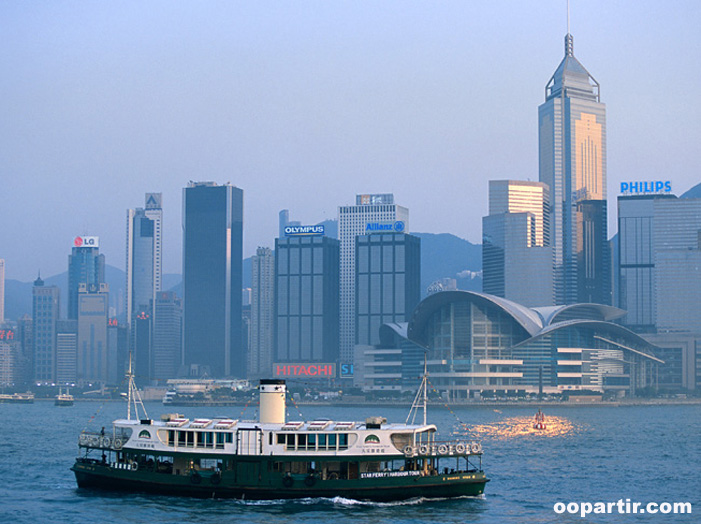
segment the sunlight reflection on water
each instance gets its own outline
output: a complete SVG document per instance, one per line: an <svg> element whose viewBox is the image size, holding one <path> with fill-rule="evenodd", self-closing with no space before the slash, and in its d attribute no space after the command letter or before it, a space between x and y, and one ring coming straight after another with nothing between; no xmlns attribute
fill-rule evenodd
<svg viewBox="0 0 701 524"><path fill-rule="evenodd" d="M545 417L545 429L538 429L534 428L534 418L530 416L522 416L520 417L510 417L497 422L470 426L463 425L454 431L455 436L464 436L468 435L473 438L499 440L516 438L528 436L541 437L560 437L569 435L584 428L584 425L575 425L565 417L551 416Z"/></svg>

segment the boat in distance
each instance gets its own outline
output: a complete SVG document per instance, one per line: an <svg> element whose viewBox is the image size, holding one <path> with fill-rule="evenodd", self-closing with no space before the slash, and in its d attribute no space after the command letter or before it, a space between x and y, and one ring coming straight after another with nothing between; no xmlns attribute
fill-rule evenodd
<svg viewBox="0 0 701 524"><path fill-rule="evenodd" d="M55 406L60 406L64 407L69 406L73 406L74 402L74 397L70 393L67 388L65 393L59 388L59 392L56 396L54 402Z"/></svg>
<svg viewBox="0 0 701 524"><path fill-rule="evenodd" d="M261 380L260 389L260 420L242 421L229 418L196 418L191 420L178 414L163 415L159 421L139 417L140 399L134 401L136 418L132 419L129 407L127 419L115 420L111 430L94 433L83 432L79 438L80 455L72 467L79 487L164 494L208 498L282 499L341 496L358 500L393 501L419 497L438 498L481 495L488 480L482 468L482 447L477 441L436 441L436 425L429 424L388 424L382 417L371 417L362 422L335 421L320 419L308 422L286 421L285 404L286 389L285 380ZM129 395L138 394L131 378Z"/></svg>

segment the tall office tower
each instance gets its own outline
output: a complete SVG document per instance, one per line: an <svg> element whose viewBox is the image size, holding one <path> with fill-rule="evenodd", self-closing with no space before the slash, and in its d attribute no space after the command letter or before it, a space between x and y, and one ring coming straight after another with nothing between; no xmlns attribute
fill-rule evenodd
<svg viewBox="0 0 701 524"><path fill-rule="evenodd" d="M397 232L409 232L409 212L407 208L395 204L393 194L366 194L356 196L356 206L339 206L339 234L341 250L340 271L340 363L349 365L353 363L355 339L355 238L359 235L364 235L368 232L376 232L379 228L402 229Z"/></svg>
<svg viewBox="0 0 701 524"><path fill-rule="evenodd" d="M152 351L152 378L159 381L164 382L168 379L176 377L179 368L182 362L182 320L183 316L182 301L172 292L159 292L156 297L153 309L154 314L152 338L153 342Z"/></svg>
<svg viewBox="0 0 701 524"><path fill-rule="evenodd" d="M42 278L37 278L34 283L33 290L33 361L34 367L33 371L34 381L46 383L55 383L56 371L56 325L59 319L60 307L60 289L56 286L45 286Z"/></svg>
<svg viewBox="0 0 701 524"><path fill-rule="evenodd" d="M547 185L537 182L502 180L489 182L489 215L483 218L483 292L506 298L527 306L553 306L552 265L552 252L549 244L548 209L549 193Z"/></svg>
<svg viewBox="0 0 701 524"><path fill-rule="evenodd" d="M108 341L107 345L108 353L108 383L113 384L120 384L124 379L125 373L128 368L129 361L128 354L128 330L126 324L119 324L116 318L110 318L108 323L107 332Z"/></svg>
<svg viewBox="0 0 701 524"><path fill-rule="evenodd" d="M338 359L339 335L339 241L318 234L318 236L292 236L276 239L275 248L275 323L274 332L275 362L320 363L335 363Z"/></svg>
<svg viewBox="0 0 701 524"><path fill-rule="evenodd" d="M356 294L355 344L368 346L380 344L379 329L382 324L389 323L407 322L420 299L420 271L421 249L420 239L413 235L398 233L387 233L357 236L355 261L356 275Z"/></svg>
<svg viewBox="0 0 701 524"><path fill-rule="evenodd" d="M5 263L4 259L0 259L0 323L4 322L5 298Z"/></svg>
<svg viewBox="0 0 701 524"><path fill-rule="evenodd" d="M20 371L18 379L21 384L28 384L33 382L34 371L33 356L34 351L33 336L33 320L29 315L25 314L18 320L16 336L19 340L20 346Z"/></svg>
<svg viewBox="0 0 701 524"><path fill-rule="evenodd" d="M275 257L271 249L260 246L252 260L252 278L250 318L248 378L265 378L271 376L273 360L273 344L274 340L273 333L274 323Z"/></svg>
<svg viewBox="0 0 701 524"><path fill-rule="evenodd" d="M56 339L56 384L63 385L75 383L77 378L77 331L78 329L77 320L58 320L56 330L57 330Z"/></svg>
<svg viewBox="0 0 701 524"><path fill-rule="evenodd" d="M105 260L104 255L99 254L99 237L94 237L80 236L75 238L72 253L69 257L69 269L68 308L68 319L78 319L78 298L79 288L82 283L88 286L98 286L105 281Z"/></svg>
<svg viewBox="0 0 701 524"><path fill-rule="evenodd" d="M242 336L242 306L241 302L242 274L243 191L229 184L220 186L213 182L192 182L183 191L183 233L184 335L184 365L197 367L213 376L224 376L245 377L247 358Z"/></svg>
<svg viewBox="0 0 701 524"><path fill-rule="evenodd" d="M610 303L610 276L606 213L606 106L600 102L600 85L573 55L573 37L568 33L565 38L565 57L545 87L545 101L539 108L539 159L540 181L548 185L550 192L550 238L553 251L553 278L556 305L580 302Z"/></svg>
<svg viewBox="0 0 701 524"><path fill-rule="evenodd" d="M131 323L135 315L144 312L150 313L149 308L157 293L161 290L162 266L162 193L147 193L145 197L145 208L127 209L127 241L126 250L127 298L127 317Z"/></svg>
<svg viewBox="0 0 701 524"><path fill-rule="evenodd" d="M78 299L78 323L77 377L78 381L105 383L109 381L109 352L107 332L108 327L109 297L109 285L105 283L89 285L81 283L79 288Z"/></svg>

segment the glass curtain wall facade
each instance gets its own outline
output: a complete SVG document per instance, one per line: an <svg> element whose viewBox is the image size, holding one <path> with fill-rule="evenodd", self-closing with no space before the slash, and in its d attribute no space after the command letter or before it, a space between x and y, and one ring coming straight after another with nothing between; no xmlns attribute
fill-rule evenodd
<svg viewBox="0 0 701 524"><path fill-rule="evenodd" d="M421 247L419 238L409 234L375 234L356 237L356 323L355 344L366 345L375 345L379 343L379 329L382 324L407 321L420 299L420 267Z"/></svg>
<svg viewBox="0 0 701 524"><path fill-rule="evenodd" d="M252 286L251 293L249 351L248 378L264 378L269 377L272 370L273 358L274 331L275 269L275 255L270 248L258 247L256 254L252 259Z"/></svg>
<svg viewBox="0 0 701 524"><path fill-rule="evenodd" d="M325 236L309 236L305 237L291 237L275 239L275 324L274 328L275 362L335 363L339 359L339 241Z"/></svg>
<svg viewBox="0 0 701 524"><path fill-rule="evenodd" d="M214 377L232 376L243 379L246 374L247 350L243 343L242 328L242 246L243 224L243 190L230 185L219 186L213 182L192 182L183 191L183 277L184 299L184 364L194 366Z"/></svg>
<svg viewBox="0 0 701 524"><path fill-rule="evenodd" d="M78 319L78 300L79 288L81 284L85 284L89 286L98 286L105 282L105 257L99 253L99 247L73 247L71 256L69 254L69 278L68 301L68 319Z"/></svg>
<svg viewBox="0 0 701 524"><path fill-rule="evenodd" d="M550 188L550 235L553 252L553 279L556 305L590 301L609 305L611 301L606 212L606 108L600 101L600 86L574 56L572 35L565 36L565 57L546 86L545 101L539 108L539 164L540 180Z"/></svg>

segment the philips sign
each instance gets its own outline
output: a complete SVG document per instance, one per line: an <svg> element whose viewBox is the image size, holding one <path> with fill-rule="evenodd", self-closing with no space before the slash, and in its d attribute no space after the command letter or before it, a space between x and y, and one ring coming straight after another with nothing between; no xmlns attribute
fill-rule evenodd
<svg viewBox="0 0 701 524"><path fill-rule="evenodd" d="M99 247L99 237L89 236L91 237L85 236L79 236L74 239L74 247L95 248Z"/></svg>
<svg viewBox="0 0 701 524"><path fill-rule="evenodd" d="M325 231L323 225L317 225L313 226L286 226L284 230L285 236L319 236L324 235Z"/></svg>
<svg viewBox="0 0 701 524"><path fill-rule="evenodd" d="M644 182L621 182L620 189L621 194L660 194L671 193L672 190L671 181L654 181Z"/></svg>
<svg viewBox="0 0 701 524"><path fill-rule="evenodd" d="M405 233L405 225L403 221L396 221L394 222L372 222L366 223L365 232L366 234L379 233Z"/></svg>

